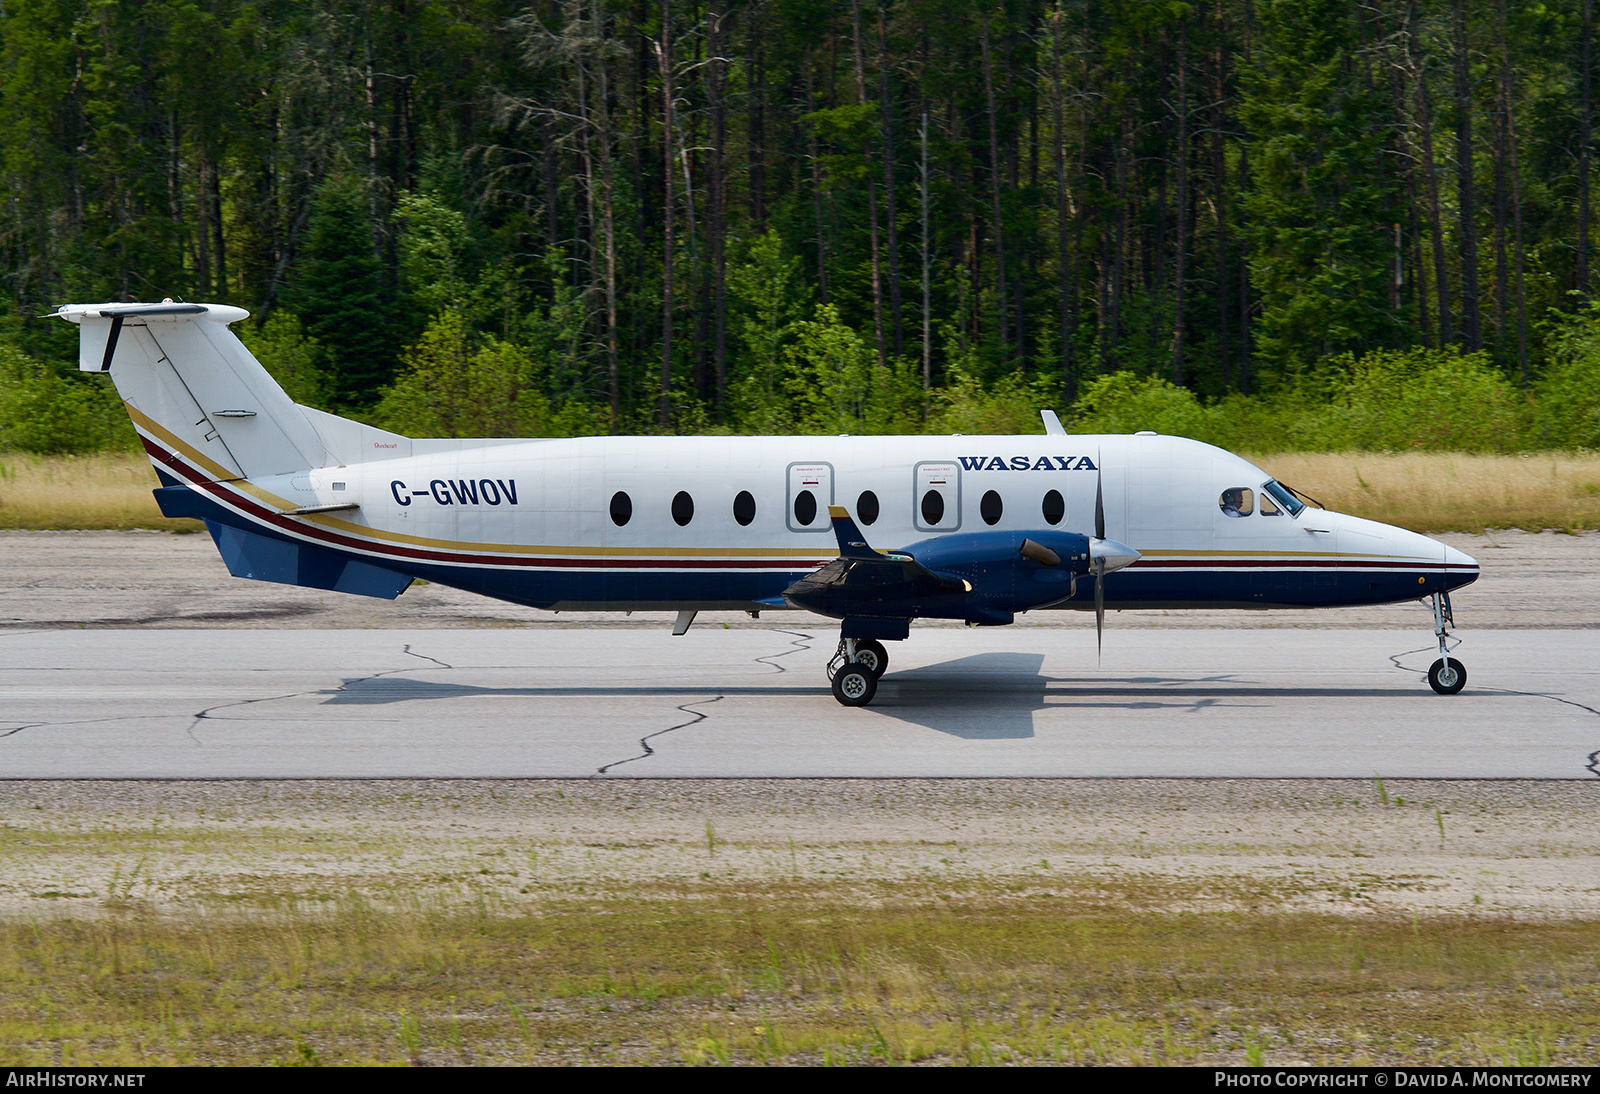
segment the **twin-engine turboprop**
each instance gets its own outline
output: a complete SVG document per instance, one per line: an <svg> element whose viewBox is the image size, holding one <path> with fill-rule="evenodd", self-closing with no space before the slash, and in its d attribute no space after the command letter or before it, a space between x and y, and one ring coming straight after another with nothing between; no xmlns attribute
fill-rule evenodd
<svg viewBox="0 0 1600 1094"><path fill-rule="evenodd" d="M1451 651L1449 591L1476 580L1479 566L1469 556L1416 533L1308 506L1253 464L1210 445L1151 434L1070 437L1047 410L1044 436L589 438L545 440L414 439L295 404L228 328L249 314L232 306L164 303L65 305L57 314L80 325L80 369L110 374L161 480L156 498L166 516L201 518L234 576L393 599L418 578L548 610L676 611L675 634L685 634L700 610L807 608L841 620L841 642L830 666L836 698L850 706L869 703L888 661L882 642L905 639L915 617L1001 626L1022 612L1058 608L1095 610L1151 608L1307 608L1430 600L1441 654L1428 676L1436 692L1457 693L1467 675Z"/></svg>

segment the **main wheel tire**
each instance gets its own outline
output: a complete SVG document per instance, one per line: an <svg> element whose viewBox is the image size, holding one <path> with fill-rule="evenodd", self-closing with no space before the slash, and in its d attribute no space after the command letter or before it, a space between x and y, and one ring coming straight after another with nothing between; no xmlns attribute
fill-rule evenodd
<svg viewBox="0 0 1600 1094"><path fill-rule="evenodd" d="M870 666L857 662L852 662L845 665L835 672L832 679L832 689L837 701L846 706L864 706L870 703L875 694L877 678Z"/></svg>
<svg viewBox="0 0 1600 1094"><path fill-rule="evenodd" d="M1444 695L1452 695L1461 691L1466 683L1467 673L1463 664L1452 658L1441 658L1432 665L1428 674L1428 682L1435 692Z"/></svg>
<svg viewBox="0 0 1600 1094"><path fill-rule="evenodd" d="M874 640L857 641L855 657L856 662L866 666L871 669L875 677L881 678L887 670L889 659L885 647L880 643Z"/></svg>

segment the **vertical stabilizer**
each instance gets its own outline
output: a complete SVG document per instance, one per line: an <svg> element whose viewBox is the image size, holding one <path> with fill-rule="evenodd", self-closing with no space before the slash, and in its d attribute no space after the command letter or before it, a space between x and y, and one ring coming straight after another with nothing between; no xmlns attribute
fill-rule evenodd
<svg viewBox="0 0 1600 1094"><path fill-rule="evenodd" d="M157 303L63 305L56 314L80 325L80 370L109 373L153 461L170 469L179 460L190 478L196 473L209 481L260 477L340 464L305 415L228 327L250 313L227 305Z"/></svg>

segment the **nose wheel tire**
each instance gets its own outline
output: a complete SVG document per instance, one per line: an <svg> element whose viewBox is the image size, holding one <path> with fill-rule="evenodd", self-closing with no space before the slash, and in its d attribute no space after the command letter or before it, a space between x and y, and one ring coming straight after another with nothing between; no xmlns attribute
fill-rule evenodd
<svg viewBox="0 0 1600 1094"><path fill-rule="evenodd" d="M876 678L881 678L887 670L888 664L888 655L884 645L874 640L864 640L856 642L855 658L856 662L870 669Z"/></svg>
<svg viewBox="0 0 1600 1094"><path fill-rule="evenodd" d="M1466 683L1467 673L1463 664L1452 658L1441 658L1433 663L1428 674L1428 682L1434 691L1442 695L1453 695L1461 691Z"/></svg>
<svg viewBox="0 0 1600 1094"><path fill-rule="evenodd" d="M861 662L850 662L835 672L832 679L832 689L836 699L845 706L864 706L870 703L875 694L877 682L877 676L871 667Z"/></svg>

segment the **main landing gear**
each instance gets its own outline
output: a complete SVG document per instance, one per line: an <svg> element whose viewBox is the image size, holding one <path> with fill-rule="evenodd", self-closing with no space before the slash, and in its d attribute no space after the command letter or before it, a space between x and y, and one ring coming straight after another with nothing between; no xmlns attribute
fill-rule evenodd
<svg viewBox="0 0 1600 1094"><path fill-rule="evenodd" d="M883 645L877 641L842 638L838 648L828 664L827 670L835 697L841 704L848 706L865 706L874 698L878 680L888 667L888 655Z"/></svg>
<svg viewBox="0 0 1600 1094"><path fill-rule="evenodd" d="M1435 592L1430 598L1430 605L1434 618L1434 628L1441 656L1430 668L1427 681L1435 692L1442 695L1454 695L1462 690L1467 680L1467 672L1461 662L1449 656L1450 652L1459 645L1461 640L1452 636L1448 629L1453 623L1452 609L1448 592Z"/></svg>

